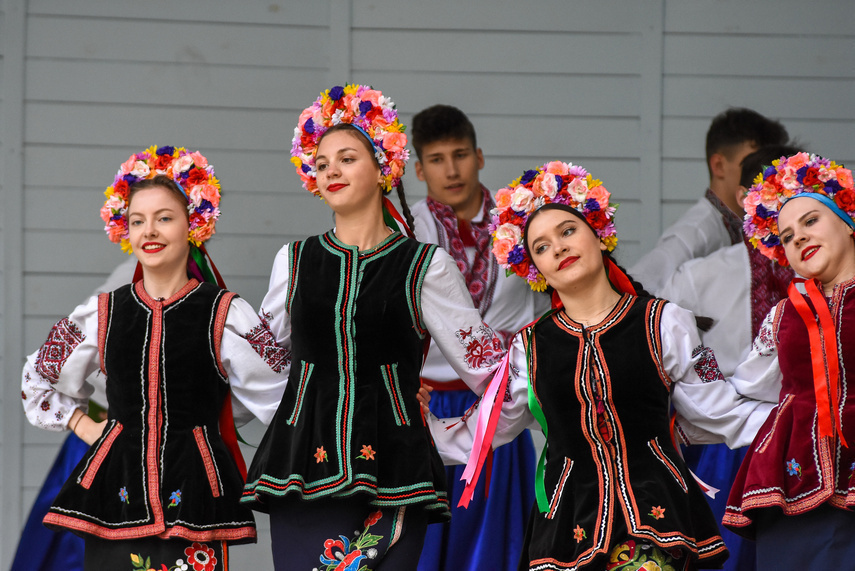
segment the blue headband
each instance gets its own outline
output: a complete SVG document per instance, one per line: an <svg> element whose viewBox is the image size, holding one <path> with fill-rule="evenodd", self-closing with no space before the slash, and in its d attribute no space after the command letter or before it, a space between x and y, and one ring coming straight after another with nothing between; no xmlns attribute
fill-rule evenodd
<svg viewBox="0 0 855 571"><path fill-rule="evenodd" d="M830 209L835 214L845 222L846 222L849 227L855 229L855 221L844 211L829 197L827 195L810 192L806 192L793 195L782 202L782 206L794 198L803 197L810 197L820 202Z"/></svg>
<svg viewBox="0 0 855 571"><path fill-rule="evenodd" d="M375 153L379 150L375 142L367 132L362 128L358 125L354 123L349 124L360 132L367 138L375 152Z"/></svg>

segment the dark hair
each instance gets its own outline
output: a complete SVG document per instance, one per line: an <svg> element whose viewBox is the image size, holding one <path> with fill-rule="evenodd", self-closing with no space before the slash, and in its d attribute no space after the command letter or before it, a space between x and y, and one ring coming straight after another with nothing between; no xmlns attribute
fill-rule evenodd
<svg viewBox="0 0 855 571"><path fill-rule="evenodd" d="M340 123L331 127L321 135L316 148L319 148L322 141L329 134L341 131L351 133L354 137L360 141L369 153L379 169L380 165L376 159L373 142L369 140L365 134L354 126L348 123ZM411 229L414 227L414 220L408 205L405 194L403 181L402 179L396 188L398 198L405 218L408 225Z"/></svg>
<svg viewBox="0 0 855 571"><path fill-rule="evenodd" d="M789 136L783 125L779 122L765 117L752 109L744 108L730 108L719 114L713 119L707 132L705 148L707 165L709 170L709 161L713 154L719 153L726 154L734 147L746 142L751 142L759 147L770 145L782 145L788 142Z"/></svg>
<svg viewBox="0 0 855 571"><path fill-rule="evenodd" d="M450 139L459 140L467 140L471 142L473 149L477 148L477 141L474 127L468 117L459 109L452 106L439 104L427 108L414 115L412 123L412 144L420 161L422 157L422 151L425 145L436 142Z"/></svg>
<svg viewBox="0 0 855 571"><path fill-rule="evenodd" d="M754 178L775 160L785 156L789 157L803 151L799 147L790 145L776 145L763 146L756 151L748 155L743 159L741 167L740 185L746 188L750 188L753 184Z"/></svg>
<svg viewBox="0 0 855 571"><path fill-rule="evenodd" d="M133 196L139 191L152 188L161 187L166 189L176 196L185 206L188 204L188 198L176 182L171 177L159 174L154 177L149 179L145 179L134 183L129 186L127 204L129 210ZM182 211L189 217L185 207Z"/></svg>

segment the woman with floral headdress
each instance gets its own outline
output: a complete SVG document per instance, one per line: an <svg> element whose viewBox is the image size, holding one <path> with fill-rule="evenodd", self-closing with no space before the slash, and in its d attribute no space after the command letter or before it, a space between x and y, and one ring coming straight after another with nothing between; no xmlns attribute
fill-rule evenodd
<svg viewBox="0 0 855 571"><path fill-rule="evenodd" d="M757 176L745 199L745 232L752 244L773 261L791 266L798 276L789 286L788 297L772 308L761 327L747 360L736 369L733 380L738 392L758 398L772 399L779 404L764 424L749 449L733 485L723 523L745 537L756 538L758 569L851 569L855 555L855 487L855 429L855 397L848 387L847 371L855 367L855 190L851 171L817 155L802 152L778 159Z"/></svg>
<svg viewBox="0 0 855 571"><path fill-rule="evenodd" d="M50 527L68 529L85 537L84 569L91 570L115 569L228 570L228 545L256 541L253 513L238 503L246 471L236 441L231 396L236 399L239 420L246 421L253 415L268 423L284 388L287 352L278 347L249 304L224 289L215 266L207 264L204 242L212 235L219 215L220 185L204 155L174 147L152 147L130 157L118 171L101 212L109 238L137 256L138 266L134 283L90 299L53 327L44 345L29 357L23 371L22 395L26 416L33 425L50 430L70 429L91 447L56 497L43 522ZM86 379L99 368L105 375L108 419L100 423L84 414L93 388Z"/></svg>
<svg viewBox="0 0 855 571"><path fill-rule="evenodd" d="M416 568L428 523L449 518L443 468L416 401L422 361L430 334L465 383L479 393L501 355L501 342L481 320L453 258L434 245L421 244L401 233L408 230L386 195L396 187L404 212L408 213L401 180L408 154L405 135L392 100L368 86L350 85L330 88L300 115L291 154L305 188L323 199L335 214L335 227L326 233L284 246L275 259L269 290L260 310L277 340L293 357L288 384L282 402L253 459L243 498L252 508L270 512L275 569L387 569L397 571Z"/></svg>
<svg viewBox="0 0 855 571"><path fill-rule="evenodd" d="M660 569L672 571L719 565L728 555L713 516L672 440L669 425L669 403L699 426L725 435L730 446L745 445L766 417L771 405L743 398L722 378L711 351L702 345L691 313L665 301L648 297L613 261L610 254L617 242L610 193L582 167L555 161L530 171L497 193L493 219L494 253L499 263L537 289L552 288L554 308L515 336L509 353L483 397L477 418L450 421L431 418L433 433L446 462L469 463L463 477L469 482L461 503L467 503L492 446L506 443L525 428L539 425L547 439L537 471L535 490L537 501L529 521L520 568L535 570L608 569Z"/></svg>

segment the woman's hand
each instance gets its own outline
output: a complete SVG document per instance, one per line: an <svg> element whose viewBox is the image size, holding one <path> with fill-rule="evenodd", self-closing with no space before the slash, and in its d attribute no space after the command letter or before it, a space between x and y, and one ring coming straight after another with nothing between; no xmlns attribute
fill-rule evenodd
<svg viewBox="0 0 855 571"><path fill-rule="evenodd" d="M433 390L433 388L429 386L422 385L419 390L417 394L417 399L422 409L424 414L430 413L429 404L431 398L430 394Z"/></svg>
<svg viewBox="0 0 855 571"><path fill-rule="evenodd" d="M76 435L87 444L91 446L95 442L100 438L103 433L107 420L96 422L87 415L80 409L75 410L68 425Z"/></svg>

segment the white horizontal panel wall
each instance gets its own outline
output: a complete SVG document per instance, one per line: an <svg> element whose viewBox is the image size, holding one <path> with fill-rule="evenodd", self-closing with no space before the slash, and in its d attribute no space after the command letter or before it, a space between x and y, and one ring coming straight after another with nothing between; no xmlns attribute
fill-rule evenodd
<svg viewBox="0 0 855 571"><path fill-rule="evenodd" d="M333 224L327 207L304 191L287 157L297 114L325 88L349 81L372 84L394 98L406 125L418 110L438 102L457 105L471 116L486 158L482 181L495 191L531 167L556 158L584 165L611 190L618 208L619 258L627 263L640 256L707 186L702 143L711 117L728 106L748 106L779 120L811 150L855 165L851 135L855 118L855 37L851 29L855 8L850 0L817 0L808 6L797 0L533 0L525 3L511 0L329 0L320 2L163 0L0 0L0 190L6 211L0 221L0 317L5 337L0 362L8 378L3 395L4 429L0 434L3 464L0 499L15 521L3 521L0 567L8 567L17 531L59 438L22 425L15 378L21 357L43 341L51 324L74 307L126 257L103 234L98 213L106 186L126 156L152 144L178 144L205 152L223 182L223 216L209 248L228 284L255 305L262 301L273 256L284 242L322 231ZM234 549L235 567L270 568L268 547ZM411 168L404 177L411 202L426 194ZM8 323L17 323L10 343Z"/></svg>

